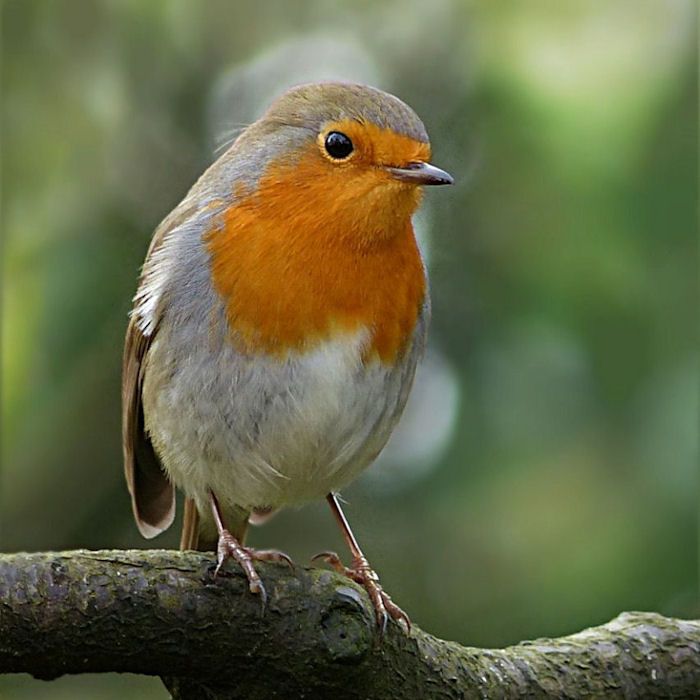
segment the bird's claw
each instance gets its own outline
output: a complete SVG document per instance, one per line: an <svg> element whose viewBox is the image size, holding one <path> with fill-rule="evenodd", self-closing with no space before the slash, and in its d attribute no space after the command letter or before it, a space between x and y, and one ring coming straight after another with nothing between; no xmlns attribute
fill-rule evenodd
<svg viewBox="0 0 700 700"><path fill-rule="evenodd" d="M290 557L284 553L277 550L256 550L242 545L227 530L223 530L219 536L217 548L217 565L213 576L217 576L225 562L229 559L233 559L240 565L248 580L250 593L260 595L263 611L267 604L268 597L262 581L253 564L254 560L286 563L293 571L294 565Z"/></svg>
<svg viewBox="0 0 700 700"><path fill-rule="evenodd" d="M261 561L267 561L286 564L292 571L295 571L295 565L291 558L285 553L275 549L258 550L248 549L251 554L253 559Z"/></svg>
<svg viewBox="0 0 700 700"><path fill-rule="evenodd" d="M409 634L411 630L411 621L407 614L393 602L390 596L384 591L379 582L379 577L364 557L354 558L351 567L345 566L340 558L335 552L325 551L313 556L311 561L323 560L339 573L346 576L364 587L367 592L374 607L377 623L381 636L385 635L389 617L397 622L403 621Z"/></svg>

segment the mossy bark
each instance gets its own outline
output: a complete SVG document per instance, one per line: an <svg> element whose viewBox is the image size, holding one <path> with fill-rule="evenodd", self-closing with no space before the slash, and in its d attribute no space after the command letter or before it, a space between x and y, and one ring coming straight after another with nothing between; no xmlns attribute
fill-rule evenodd
<svg viewBox="0 0 700 700"><path fill-rule="evenodd" d="M527 642L500 650L471 649L435 638L414 627L410 636L393 624L380 644L369 602L362 588L333 573L319 569L290 571L281 566L260 565L270 600L263 612L259 598L249 595L245 579L236 567L214 580L212 555L190 552L154 551L78 551L72 552L0 555L0 673L25 672L46 680L68 673L117 671L162 676L176 698L361 698L385 699L430 698L700 698L700 622L669 619L653 613L625 613L606 625L558 639Z"/></svg>

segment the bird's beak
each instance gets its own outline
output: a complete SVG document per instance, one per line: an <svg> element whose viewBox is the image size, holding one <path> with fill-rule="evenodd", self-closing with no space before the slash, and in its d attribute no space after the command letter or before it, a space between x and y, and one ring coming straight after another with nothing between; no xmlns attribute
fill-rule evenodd
<svg viewBox="0 0 700 700"><path fill-rule="evenodd" d="M387 168L393 177L401 181L417 185L446 185L453 184L454 180L452 176L447 172L428 163L422 162L413 162L402 168L392 167Z"/></svg>

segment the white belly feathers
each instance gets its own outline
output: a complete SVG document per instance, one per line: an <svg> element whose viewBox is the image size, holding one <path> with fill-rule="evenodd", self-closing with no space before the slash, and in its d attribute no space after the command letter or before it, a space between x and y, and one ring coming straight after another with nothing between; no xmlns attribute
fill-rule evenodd
<svg viewBox="0 0 700 700"><path fill-rule="evenodd" d="M172 481L202 505L210 488L224 504L247 509L284 506L320 498L350 482L374 459L386 442L402 410L413 378L418 352L414 342L396 366L390 367L376 361L364 366L361 355L369 334L365 330L326 342L305 353L291 354L286 360L270 357L248 357L237 352L228 339L215 332L204 338L182 337L175 327L160 327L149 351L143 391L143 401L146 427Z"/></svg>

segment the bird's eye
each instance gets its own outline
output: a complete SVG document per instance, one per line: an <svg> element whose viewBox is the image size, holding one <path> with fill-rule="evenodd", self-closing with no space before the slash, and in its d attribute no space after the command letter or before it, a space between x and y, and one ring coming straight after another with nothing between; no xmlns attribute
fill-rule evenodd
<svg viewBox="0 0 700 700"><path fill-rule="evenodd" d="M326 136L325 143L325 147L326 151L331 158L339 160L347 158L352 152L354 147L352 141L348 136L341 132L333 131Z"/></svg>

